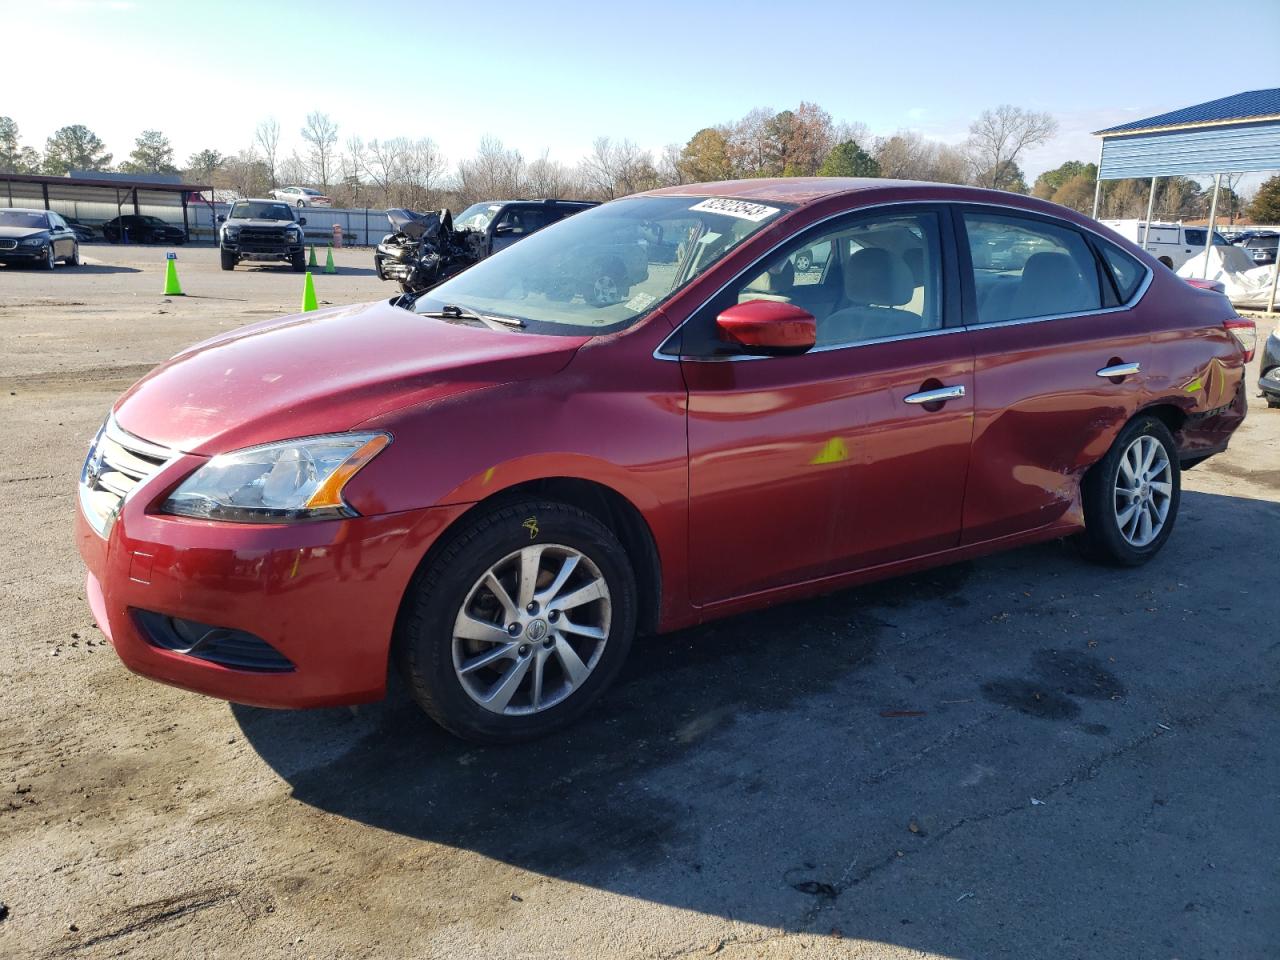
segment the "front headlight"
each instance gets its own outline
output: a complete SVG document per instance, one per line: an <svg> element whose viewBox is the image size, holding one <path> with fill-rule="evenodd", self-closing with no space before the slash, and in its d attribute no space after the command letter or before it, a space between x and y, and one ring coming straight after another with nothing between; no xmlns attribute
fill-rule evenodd
<svg viewBox="0 0 1280 960"><path fill-rule="evenodd" d="M181 516L227 521L270 523L350 517L357 514L343 500L342 491L347 482L392 440L385 432L334 435L279 442L216 456L190 476L168 497L161 510Z"/></svg>
<svg viewBox="0 0 1280 960"><path fill-rule="evenodd" d="M223 235L226 240L237 240L240 231L240 227L223 227Z"/></svg>
<svg viewBox="0 0 1280 960"><path fill-rule="evenodd" d="M18 245L26 247L38 247L46 245L49 240L48 235L39 235L20 240Z"/></svg>
<svg viewBox="0 0 1280 960"><path fill-rule="evenodd" d="M295 240L301 240L303 234L302 229L296 226L293 226L286 229L291 238Z"/></svg>

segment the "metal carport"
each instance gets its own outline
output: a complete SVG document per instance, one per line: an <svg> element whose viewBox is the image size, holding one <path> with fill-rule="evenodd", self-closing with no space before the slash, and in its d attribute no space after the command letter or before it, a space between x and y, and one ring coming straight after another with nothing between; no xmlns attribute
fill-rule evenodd
<svg viewBox="0 0 1280 960"><path fill-rule="evenodd" d="M66 213L67 205L83 204L114 207L117 216L127 211L140 215L143 206L176 210L180 205L184 230L189 234L188 196L212 190L208 185L180 183L180 178L161 176L152 177L105 173L77 173L67 176L51 176L0 172L0 205L40 207ZM72 215L79 217L78 206Z"/></svg>
<svg viewBox="0 0 1280 960"><path fill-rule="evenodd" d="M1097 217L1103 179L1152 178L1144 238L1150 227L1158 178L1165 176L1215 176L1206 239L1206 254L1212 244L1222 174L1280 170L1280 87L1240 93L1094 132L1101 140L1093 213ZM1273 309L1280 260L1274 269L1268 310Z"/></svg>

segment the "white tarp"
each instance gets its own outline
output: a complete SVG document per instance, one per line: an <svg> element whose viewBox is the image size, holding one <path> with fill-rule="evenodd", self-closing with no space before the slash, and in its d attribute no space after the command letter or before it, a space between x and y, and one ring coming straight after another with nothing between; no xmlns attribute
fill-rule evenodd
<svg viewBox="0 0 1280 960"><path fill-rule="evenodd" d="M1242 248L1232 245L1213 245L1206 254L1203 250L1178 268L1177 275L1184 278L1203 278L1223 283L1227 297L1235 305L1265 305L1271 289L1274 265L1254 266L1251 258ZM1206 255L1209 263L1207 274L1204 269Z"/></svg>

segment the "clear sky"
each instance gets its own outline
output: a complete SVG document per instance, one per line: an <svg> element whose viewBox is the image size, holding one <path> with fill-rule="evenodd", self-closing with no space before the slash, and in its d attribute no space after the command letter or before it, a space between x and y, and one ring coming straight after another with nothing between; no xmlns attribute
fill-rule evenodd
<svg viewBox="0 0 1280 960"><path fill-rule="evenodd" d="M804 100L817 102L837 120L862 121L877 135L908 127L934 138L958 143L977 112L1005 102L1054 114L1061 126L1055 141L1021 159L1028 178L1067 159L1097 159L1093 130L1244 90L1280 86L1280 0L1228 5L1178 0L1126 0L1022 3L948 0L757 2L751 0L669 3L475 0L285 1L0 0L0 63L11 82L0 87L0 112L17 120L25 143L38 147L59 126L82 122L104 139L116 162L126 158L139 131L156 127L171 137L179 163L206 145L227 153L249 146L256 121L273 115L282 123L285 151L302 145L297 133L308 110L326 110L340 125L340 137L432 136L452 162L473 152L481 135L494 134L532 159L548 147L554 159L575 163L596 136L627 137L651 149L686 141L699 127L735 119L757 105L782 109Z"/></svg>

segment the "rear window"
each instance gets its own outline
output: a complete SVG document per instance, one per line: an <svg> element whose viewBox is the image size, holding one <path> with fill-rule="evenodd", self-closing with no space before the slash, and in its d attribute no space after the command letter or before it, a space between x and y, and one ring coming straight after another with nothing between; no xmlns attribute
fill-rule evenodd
<svg viewBox="0 0 1280 960"><path fill-rule="evenodd" d="M1107 241L1097 240L1097 244L1107 269L1114 281L1120 304L1127 304L1135 295L1145 276L1146 269L1139 261Z"/></svg>

